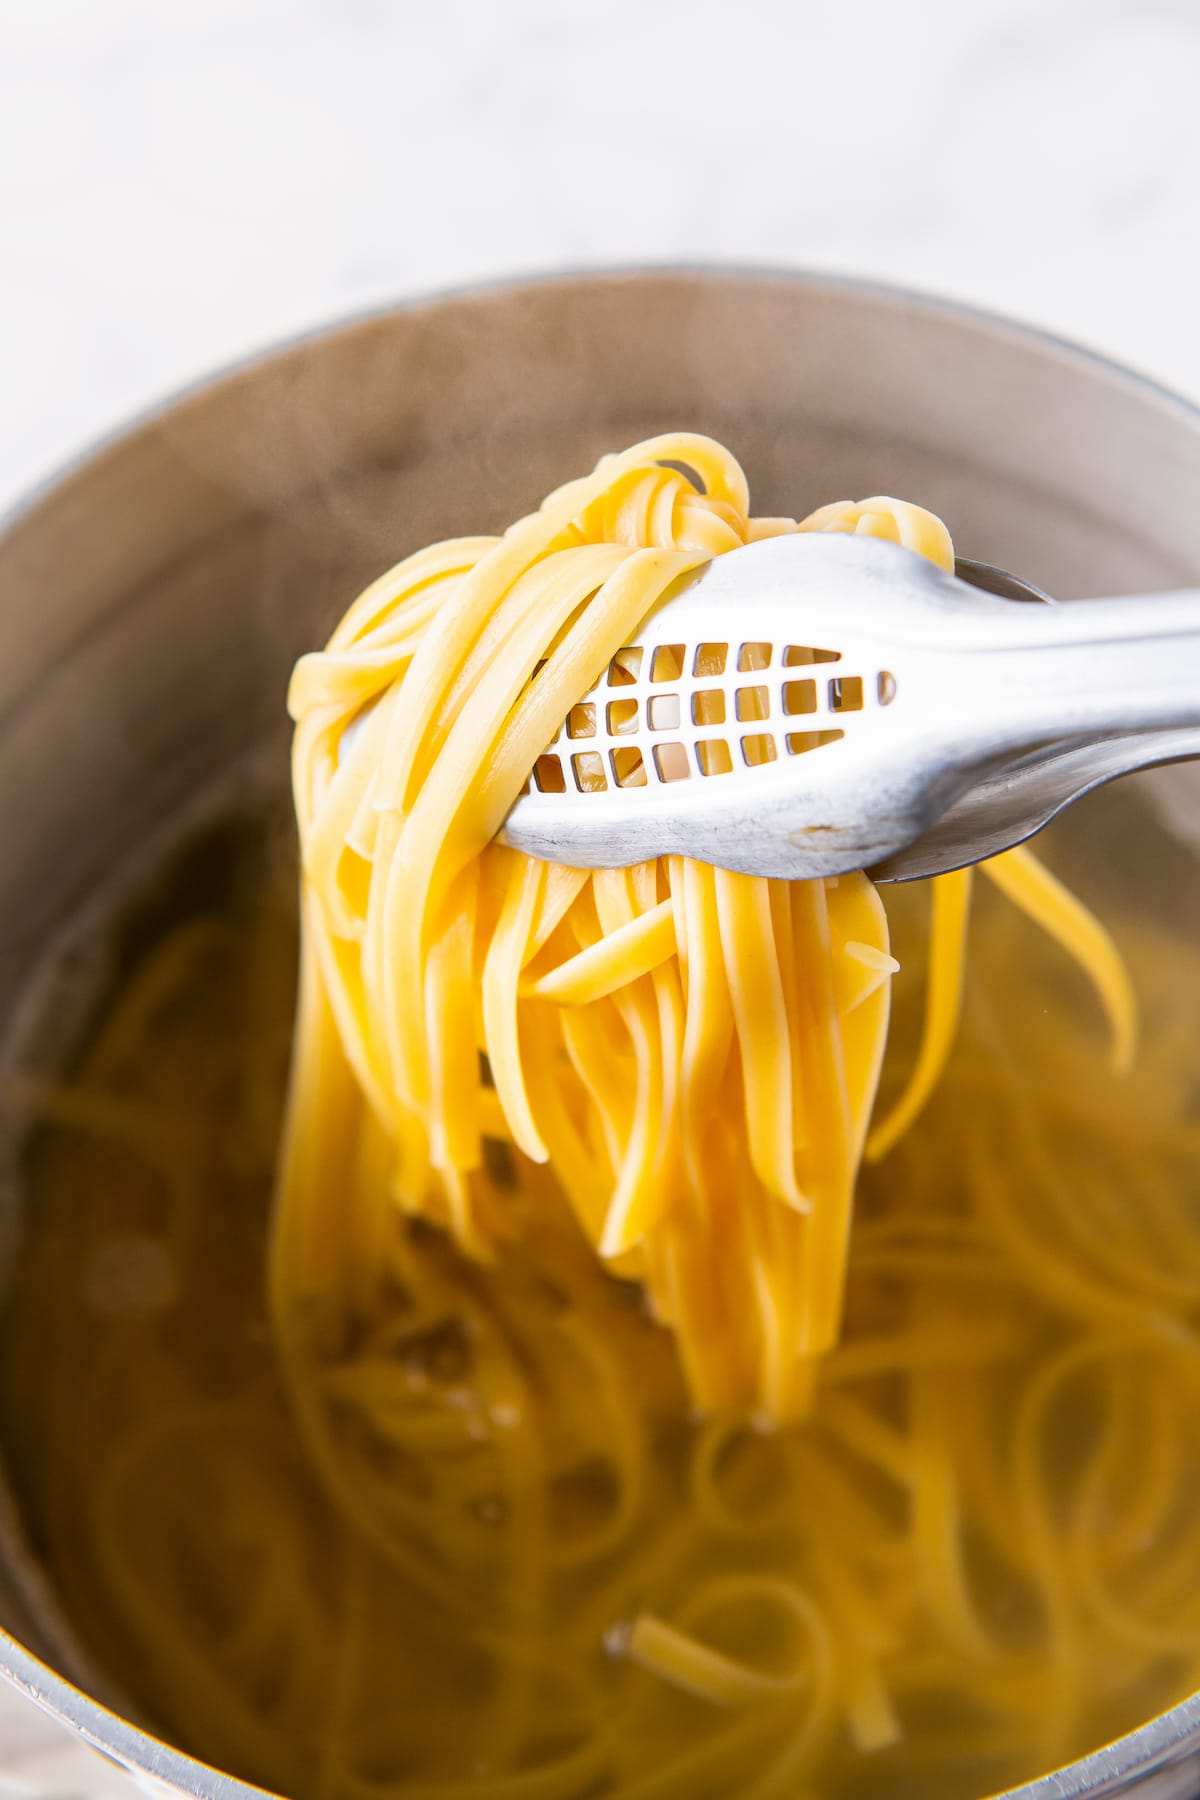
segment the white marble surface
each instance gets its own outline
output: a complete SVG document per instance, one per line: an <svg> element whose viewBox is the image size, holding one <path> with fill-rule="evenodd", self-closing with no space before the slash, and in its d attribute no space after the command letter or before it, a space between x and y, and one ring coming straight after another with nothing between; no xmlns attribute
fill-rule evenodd
<svg viewBox="0 0 1200 1800"><path fill-rule="evenodd" d="M569 265L689 258L760 260L870 273L976 300L1078 336L1199 395L1200 3L1184 0L740 0L228 0L0 0L0 505L117 420L222 361L329 316L480 276ZM0 1778L55 1794L117 1794L121 1780L0 1691Z"/></svg>

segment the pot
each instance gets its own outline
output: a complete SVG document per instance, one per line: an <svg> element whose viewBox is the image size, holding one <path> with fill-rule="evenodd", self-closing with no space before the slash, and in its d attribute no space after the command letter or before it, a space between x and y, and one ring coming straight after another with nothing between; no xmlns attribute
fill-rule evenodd
<svg viewBox="0 0 1200 1800"><path fill-rule="evenodd" d="M673 427L708 431L731 445L747 467L757 512L801 514L831 497L893 491L947 516L963 553L1012 568L1057 596L1200 583L1200 412L1152 383L1070 345L977 312L878 286L783 273L680 270L567 278L472 292L392 310L299 341L188 392L94 452L25 503L0 536L0 1022L15 1019L33 967L91 897L223 773L255 755L286 779L285 681L295 655L319 641L368 577L406 552L441 536L500 529L568 475L586 471L603 451ZM88 1663L27 1545L14 1503L0 1509L0 1672L78 1735L145 1781L206 1800L237 1800L260 1792L159 1742L122 1715L122 1699ZM1019 1790L1022 1800L1126 1794L1177 1800L1200 1791L1200 1695L1111 1746ZM1200 859L1200 767L1142 778L1138 795ZM19 1280L23 1194L13 1178L0 1185L0 1276ZM1102 850L1105 797L1086 803Z"/></svg>

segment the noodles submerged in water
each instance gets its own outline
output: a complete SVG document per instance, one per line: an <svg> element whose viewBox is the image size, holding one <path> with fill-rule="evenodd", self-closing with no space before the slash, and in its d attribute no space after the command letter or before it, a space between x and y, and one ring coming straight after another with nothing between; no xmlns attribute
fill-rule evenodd
<svg viewBox="0 0 1200 1800"><path fill-rule="evenodd" d="M413 556L368 589L292 684L302 861L301 992L283 1155L261 1267L288 1031L292 926L263 874L238 864L220 899L161 936L109 1008L74 1080L27 1095L44 1119L31 1159L37 1222L6 1326L3 1408L24 1507L83 1640L165 1730L208 1760L305 1800L616 1800L975 1795L1036 1774L1133 1725L1195 1684L1200 1667L1200 1347L1193 948L1139 920L1119 932L1153 1022L1134 1066L1131 984L1106 932L1027 850L983 865L965 990L970 873L888 900L916 1017L900 1020L887 1104L869 1131L896 964L880 899L864 876L793 885L729 875L679 859L597 874L532 863L492 839L553 729L679 573L755 537L799 529L872 531L950 565L950 539L932 515L891 499L827 507L803 522L753 519L738 465L710 440L673 435L607 459L498 539L460 539ZM1109 1017L1110 1072L1071 960L1089 976Z"/></svg>

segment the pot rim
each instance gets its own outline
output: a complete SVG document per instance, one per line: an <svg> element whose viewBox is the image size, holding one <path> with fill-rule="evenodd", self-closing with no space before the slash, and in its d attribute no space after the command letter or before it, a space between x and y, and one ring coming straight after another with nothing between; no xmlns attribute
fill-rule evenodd
<svg viewBox="0 0 1200 1800"><path fill-rule="evenodd" d="M913 310L987 330L988 334L1051 352L1114 385L1127 387L1200 427L1200 403L1159 378L1112 355L1049 328L959 298L870 276L784 264L680 259L657 262L586 265L488 277L464 283L450 283L403 297L349 310L323 322L295 330L180 383L84 442L0 506L0 536L5 535L65 486L188 403L296 351L395 317L435 309L445 304L502 297L532 291L620 282L651 283L663 278L738 280L764 285L794 286L834 295L873 300L899 310Z"/></svg>
<svg viewBox="0 0 1200 1800"><path fill-rule="evenodd" d="M973 327L990 337L1039 351L1113 387L1129 389L1200 433L1200 404L1149 374L1061 334L963 300L873 277L777 264L683 260L556 269L455 284L347 312L232 359L170 391L87 442L0 508L0 537L7 535L78 479L119 453L129 442L199 396L212 393L291 353L396 317L455 303L550 289L595 286L616 282L651 283L664 279L723 280L794 287L856 299ZM54 1671L0 1627L0 1676L95 1750L136 1777L147 1777L201 1800L262 1800L269 1792L172 1747L117 1714ZM1065 1766L996 1796L993 1800L1092 1800L1118 1791L1128 1777L1166 1767L1200 1745L1200 1695L1199 1691L1119 1739Z"/></svg>

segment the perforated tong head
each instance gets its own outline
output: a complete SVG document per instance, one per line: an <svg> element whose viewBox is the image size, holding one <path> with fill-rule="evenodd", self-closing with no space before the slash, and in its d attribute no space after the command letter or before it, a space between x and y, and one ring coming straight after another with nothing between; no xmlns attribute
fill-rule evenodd
<svg viewBox="0 0 1200 1800"><path fill-rule="evenodd" d="M1031 607L982 591L892 543L846 534L805 533L765 540L725 554L675 585L571 710L506 820L502 840L532 855L580 867L623 866L673 852L757 875L807 879L867 867L884 879L909 879L973 862L1028 837L1077 796L1131 768L1200 754L1200 591L1186 590Z"/></svg>

